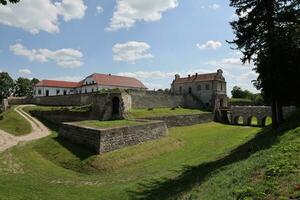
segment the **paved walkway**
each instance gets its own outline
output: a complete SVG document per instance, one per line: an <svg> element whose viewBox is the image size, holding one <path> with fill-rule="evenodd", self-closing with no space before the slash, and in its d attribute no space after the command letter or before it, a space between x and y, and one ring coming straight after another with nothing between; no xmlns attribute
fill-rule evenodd
<svg viewBox="0 0 300 200"><path fill-rule="evenodd" d="M15 111L23 117L30 123L32 127L32 131L30 134L22 136L14 136L5 132L6 131L0 130L0 152L2 152L20 143L24 143L42 138L47 136L51 134L51 133L47 127L46 127L39 121L35 118L31 116L24 111L23 112L23 108L29 106L33 106L31 105L23 105L15 107Z"/></svg>

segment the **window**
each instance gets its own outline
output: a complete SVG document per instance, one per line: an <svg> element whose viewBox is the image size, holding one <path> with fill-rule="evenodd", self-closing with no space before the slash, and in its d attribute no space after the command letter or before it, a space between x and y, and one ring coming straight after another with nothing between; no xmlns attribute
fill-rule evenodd
<svg viewBox="0 0 300 200"><path fill-rule="evenodd" d="M60 94L60 90L56 90L56 95L59 95Z"/></svg>
<svg viewBox="0 0 300 200"><path fill-rule="evenodd" d="M223 84L221 82L221 91L223 91Z"/></svg>
<svg viewBox="0 0 300 200"><path fill-rule="evenodd" d="M202 90L202 89L201 85L198 85L197 88L198 91Z"/></svg>
<svg viewBox="0 0 300 200"><path fill-rule="evenodd" d="M210 88L209 84L206 84L206 90L210 90Z"/></svg>
<svg viewBox="0 0 300 200"><path fill-rule="evenodd" d="M46 96L49 96L49 90L46 90Z"/></svg>
<svg viewBox="0 0 300 200"><path fill-rule="evenodd" d="M65 94L63 95L67 95L67 91L65 89L63 93Z"/></svg>
<svg viewBox="0 0 300 200"><path fill-rule="evenodd" d="M92 87L92 92L94 92L94 89Z"/></svg>
<svg viewBox="0 0 300 200"><path fill-rule="evenodd" d="M189 92L190 95L192 92L192 88L190 86L188 90Z"/></svg>
<svg viewBox="0 0 300 200"><path fill-rule="evenodd" d="M87 89L85 89L85 93L87 93Z"/></svg>
<svg viewBox="0 0 300 200"><path fill-rule="evenodd" d="M182 94L182 87L180 85L179 89L179 93Z"/></svg>
<svg viewBox="0 0 300 200"><path fill-rule="evenodd" d="M42 92L40 88L38 91L38 95L41 95Z"/></svg>

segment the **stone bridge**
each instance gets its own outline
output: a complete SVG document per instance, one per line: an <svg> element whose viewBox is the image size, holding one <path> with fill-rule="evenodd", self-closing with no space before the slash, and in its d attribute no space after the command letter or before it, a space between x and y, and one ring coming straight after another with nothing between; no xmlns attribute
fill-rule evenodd
<svg viewBox="0 0 300 200"><path fill-rule="evenodd" d="M260 126L265 126L267 118L272 116L271 106L232 106L231 109L231 124L233 124L252 125L251 123L253 118L257 118L257 124L254 124ZM291 107L283 107L283 115L285 119L291 112L295 111L296 108L293 106L289 106Z"/></svg>

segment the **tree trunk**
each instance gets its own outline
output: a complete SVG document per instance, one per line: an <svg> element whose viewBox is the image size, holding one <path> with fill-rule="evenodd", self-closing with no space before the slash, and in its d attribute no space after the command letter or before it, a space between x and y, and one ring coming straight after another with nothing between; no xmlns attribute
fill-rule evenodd
<svg viewBox="0 0 300 200"><path fill-rule="evenodd" d="M272 99L272 127L274 128L278 128L279 125L278 124L277 113L276 100L274 99Z"/></svg>
<svg viewBox="0 0 300 200"><path fill-rule="evenodd" d="M283 123L284 119L283 121L283 113L282 104L279 102L277 102L277 108L276 106L277 112L277 116L278 122L279 124Z"/></svg>

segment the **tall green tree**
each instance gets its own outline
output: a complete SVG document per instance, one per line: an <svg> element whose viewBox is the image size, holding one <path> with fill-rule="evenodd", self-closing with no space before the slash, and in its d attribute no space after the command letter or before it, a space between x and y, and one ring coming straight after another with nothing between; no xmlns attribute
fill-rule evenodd
<svg viewBox="0 0 300 200"><path fill-rule="evenodd" d="M31 94L31 81L29 79L20 77L16 80L15 91L15 96L21 97L28 96Z"/></svg>
<svg viewBox="0 0 300 200"><path fill-rule="evenodd" d="M243 54L242 62L254 62L255 66L254 70L260 75L255 84L259 90L261 89L266 99L270 99L272 104L272 114L273 124L275 128L282 119L282 104L286 101L283 97L288 89L287 85L288 81L296 83L291 87L295 87L298 83L299 77L296 81L294 74L299 71L299 65L297 65L297 58L293 57L290 53L295 52L299 49L299 44L291 37L298 37L295 31L299 25L300 15L299 10L300 0L230 0L230 5L236 8L236 13L239 19L232 22L231 25L234 31L236 37L231 43L236 45L237 49L241 50ZM296 99L296 95L290 95L288 100Z"/></svg>
<svg viewBox="0 0 300 200"><path fill-rule="evenodd" d="M38 83L39 81L38 79L34 78L32 80L28 80L30 79L19 77L16 81L15 92L15 96L22 97L32 97L33 95L33 89L34 85Z"/></svg>
<svg viewBox="0 0 300 200"><path fill-rule="evenodd" d="M5 5L7 5L8 2L13 3L17 3L21 1L19 0L0 0L0 4Z"/></svg>
<svg viewBox="0 0 300 200"><path fill-rule="evenodd" d="M7 72L1 72L0 75L0 100L3 100L1 99L6 98L10 96L13 92L14 85L14 81L9 75Z"/></svg>

